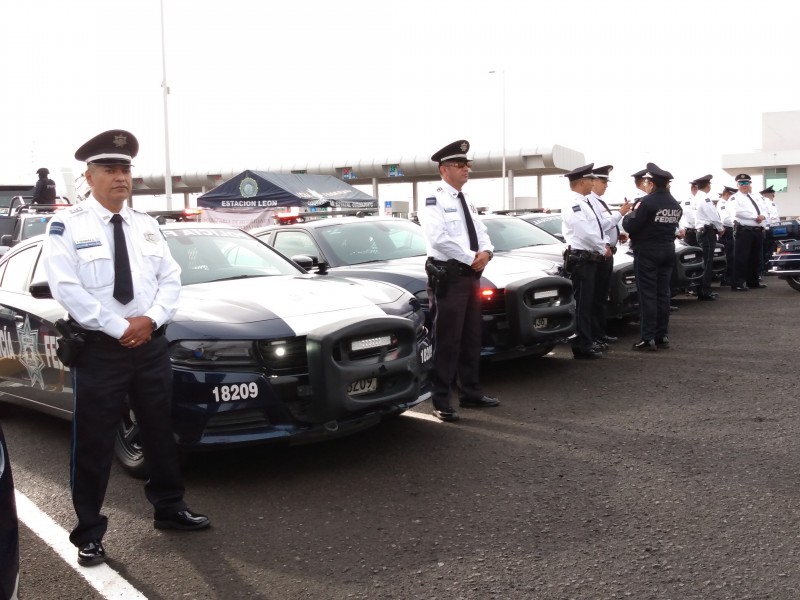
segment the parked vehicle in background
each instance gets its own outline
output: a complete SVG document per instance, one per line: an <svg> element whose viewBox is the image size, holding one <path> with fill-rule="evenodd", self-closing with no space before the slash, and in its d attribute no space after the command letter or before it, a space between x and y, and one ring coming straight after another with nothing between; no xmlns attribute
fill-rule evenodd
<svg viewBox="0 0 800 600"><path fill-rule="evenodd" d="M173 370L173 427L179 447L188 450L268 443L308 443L342 436L368 428L429 398L427 375L432 349L421 304L405 290L387 283L310 275L263 243L234 226L176 222L160 228L182 270L181 306L166 328ZM0 385L0 399L67 419L72 418L72 393L70 371L58 360L56 320L64 316L64 310L52 299L40 259L43 235L13 247L0 261ZM147 474L134 413L121 416L115 452L125 468L137 477Z"/></svg>
<svg viewBox="0 0 800 600"><path fill-rule="evenodd" d="M0 216L0 255L4 254L11 247L23 241L45 233L47 224L56 211L71 206L69 203L49 205L29 204L19 204L10 210L10 215Z"/></svg>
<svg viewBox="0 0 800 600"><path fill-rule="evenodd" d="M775 276L786 281L788 285L797 291L800 291L800 240L792 239L779 240L775 253L773 254L768 266L767 275Z"/></svg>
<svg viewBox="0 0 800 600"><path fill-rule="evenodd" d="M0 424L0 599L7 600L16 600L19 580L19 528L16 509L15 493L10 460L2 427Z"/></svg>
<svg viewBox="0 0 800 600"><path fill-rule="evenodd" d="M390 217L341 217L329 215L315 220L287 220L282 224L254 229L251 233L264 240L285 255L321 273L391 282L411 292L428 309L425 238L420 226L408 220ZM572 282L558 275L558 266L554 260L510 256L505 252L497 252L482 274L480 289L482 308L482 357L486 359L501 359L519 356L543 356L574 333L575 324Z"/></svg>

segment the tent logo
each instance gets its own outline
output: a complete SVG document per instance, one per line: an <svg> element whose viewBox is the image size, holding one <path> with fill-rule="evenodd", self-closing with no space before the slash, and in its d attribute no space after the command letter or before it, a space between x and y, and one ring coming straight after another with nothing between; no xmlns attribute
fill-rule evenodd
<svg viewBox="0 0 800 600"><path fill-rule="evenodd" d="M248 198L256 196L258 192L258 186L257 181L250 177L245 177L240 183L239 187L240 195L244 198Z"/></svg>

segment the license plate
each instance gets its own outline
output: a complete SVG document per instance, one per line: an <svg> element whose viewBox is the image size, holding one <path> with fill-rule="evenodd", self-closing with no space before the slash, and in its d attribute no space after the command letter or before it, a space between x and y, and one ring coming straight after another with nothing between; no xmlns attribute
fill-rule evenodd
<svg viewBox="0 0 800 600"><path fill-rule="evenodd" d="M347 391L349 395L357 395L366 394L377 390L377 378L369 378L365 379L359 380L353 382L348 386Z"/></svg>
<svg viewBox="0 0 800 600"><path fill-rule="evenodd" d="M419 346L419 351L420 365L424 367L432 360L433 349L431 344L424 342Z"/></svg>
<svg viewBox="0 0 800 600"><path fill-rule="evenodd" d="M540 291L534 292L534 299L538 299L551 298L558 297L558 290L546 290L544 291Z"/></svg>
<svg viewBox="0 0 800 600"><path fill-rule="evenodd" d="M548 323L548 319L546 318L536 318L534 322L534 327L538 329L545 328L547 327Z"/></svg>
<svg viewBox="0 0 800 600"><path fill-rule="evenodd" d="M692 260L695 259L696 255L697 254L686 254L685 256L684 254L684 259L688 261L688 260Z"/></svg>

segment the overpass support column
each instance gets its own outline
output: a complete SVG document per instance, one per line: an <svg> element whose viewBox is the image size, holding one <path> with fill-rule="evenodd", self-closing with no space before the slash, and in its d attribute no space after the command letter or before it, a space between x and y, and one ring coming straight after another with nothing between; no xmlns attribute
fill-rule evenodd
<svg viewBox="0 0 800 600"><path fill-rule="evenodd" d="M508 170L507 175L507 183L508 187L507 192L507 196L509 200L509 209L515 209L516 207L515 197L514 190L514 174L513 170Z"/></svg>
<svg viewBox="0 0 800 600"><path fill-rule="evenodd" d="M543 207L542 188L543 188L542 183L542 176L537 174L537 207L541 208Z"/></svg>

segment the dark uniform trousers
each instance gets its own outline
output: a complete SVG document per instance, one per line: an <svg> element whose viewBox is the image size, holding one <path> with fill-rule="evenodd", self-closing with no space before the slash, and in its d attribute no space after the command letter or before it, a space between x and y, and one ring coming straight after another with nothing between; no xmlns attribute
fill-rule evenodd
<svg viewBox="0 0 800 600"><path fill-rule="evenodd" d="M79 522L70 535L70 541L77 546L103 537L107 527L107 517L101 513L114 454L115 435L122 416L127 409L126 395L139 425L144 455L149 469L149 479L145 486L146 497L153 505L155 518L165 517L186 508L171 420L172 373L169 359L167 338L161 334L135 349L124 348L117 340L100 332L88 332L86 345L71 370L74 395L74 411L72 429L71 483L73 503Z"/></svg>
<svg viewBox="0 0 800 600"><path fill-rule="evenodd" d="M750 287L757 287L763 251L763 228L758 227L736 226L734 236L735 240L733 285L746 285Z"/></svg>
<svg viewBox="0 0 800 600"><path fill-rule="evenodd" d="M762 254L763 258L761 265L761 272L766 272L770 267L770 261L777 247L777 241L775 238L771 229L766 229L764 233L763 242L763 250Z"/></svg>
<svg viewBox="0 0 800 600"><path fill-rule="evenodd" d="M479 382L480 353L482 342L481 300L479 295L480 285L480 278L470 274L464 274L449 282L447 292L443 298L437 298L432 289L428 288L431 321L433 325L434 350L431 375L433 386L432 405L439 410L451 407L450 396L453 387L458 387L460 399L475 399L481 397Z"/></svg>
<svg viewBox="0 0 800 600"><path fill-rule="evenodd" d="M720 243L722 243L725 249L726 264L724 276L723 284L727 285L731 285L733 278L734 262L735 258L734 251L734 239L732 229L729 227L725 227L725 231L719 238Z"/></svg>
<svg viewBox="0 0 800 600"><path fill-rule="evenodd" d="M669 321L671 289L670 283L675 257L674 245L669 247L634 249L635 260L634 265L639 298L640 316L640 329L641 339L647 341L666 337Z"/></svg>
<svg viewBox="0 0 800 600"><path fill-rule="evenodd" d="M593 297L592 320L592 339L598 340L607 335L607 302L609 294L614 263L613 256L597 264Z"/></svg>
<svg viewBox="0 0 800 600"><path fill-rule="evenodd" d="M711 283L713 276L713 264L714 252L716 248L716 229L711 226L704 226L698 229L698 242L702 250L703 256L703 265L704 269L701 282L700 295L708 295L712 294Z"/></svg>
<svg viewBox="0 0 800 600"><path fill-rule="evenodd" d="M573 350L586 351L591 349L593 339L592 334L592 326L593 320L595 287L599 262L592 262L585 260L581 260L571 273L571 278L573 285L573 290L576 306L576 336L572 345Z"/></svg>

